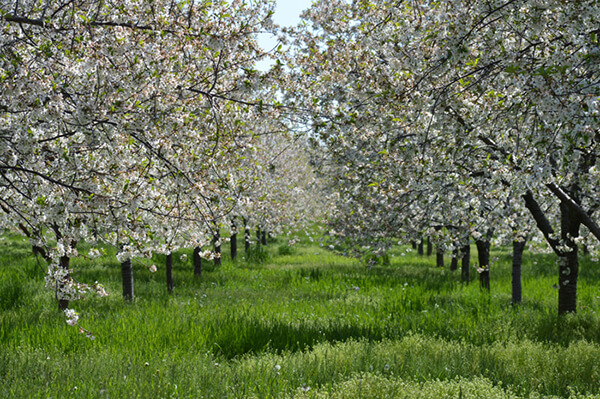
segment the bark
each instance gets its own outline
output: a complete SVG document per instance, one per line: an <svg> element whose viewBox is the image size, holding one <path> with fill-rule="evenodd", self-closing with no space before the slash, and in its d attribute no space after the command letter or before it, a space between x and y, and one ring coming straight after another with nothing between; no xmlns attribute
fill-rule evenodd
<svg viewBox="0 0 600 399"><path fill-rule="evenodd" d="M417 243L413 240L412 239L411 244L413 250L417 249Z"/></svg>
<svg viewBox="0 0 600 399"><path fill-rule="evenodd" d="M263 230L261 233L261 241L262 245L266 246L267 244L267 236L266 231Z"/></svg>
<svg viewBox="0 0 600 399"><path fill-rule="evenodd" d="M467 244L463 246L461 252L462 252L461 275L461 281L467 283L465 284L469 284L470 280L470 243L467 242Z"/></svg>
<svg viewBox="0 0 600 399"><path fill-rule="evenodd" d="M248 253L250 248L250 231L247 224L247 219L245 218L243 218L244 228L244 238L245 248L245 252Z"/></svg>
<svg viewBox="0 0 600 399"><path fill-rule="evenodd" d="M576 313L577 297L577 285L579 264L578 259L578 247L572 239L579 236L579 229L581 224L579 216L568 204L561 202L560 208L561 212L561 238L572 251L566 252L559 258L559 297L558 314L572 313Z"/></svg>
<svg viewBox="0 0 600 399"><path fill-rule="evenodd" d="M219 231L215 232L215 233L213 237L213 248L215 253L214 264L216 266L220 266L221 264L221 250L220 237L220 233Z"/></svg>
<svg viewBox="0 0 600 399"><path fill-rule="evenodd" d="M526 206L530 212L535 221L538 228L542 233L553 250L558 256L561 256L561 251L558 250L559 242L557 239L552 238L554 235L554 231L550 223L541 209L539 205L536 200L535 200L531 191L527 191L527 193L523 195L523 198Z"/></svg>
<svg viewBox="0 0 600 399"><path fill-rule="evenodd" d="M555 238L554 230L543 212L533 197L533 194L529 191L523 196L526 206L536 221L537 226L559 258L559 278L558 289L559 287L558 313L561 314L576 312L577 294L577 284L579 264L578 259L578 247L570 237L579 237L579 229L582 221L581 216L581 209L578 204L578 187L574 186L569 196L565 197L566 193L562 189L558 190L552 185L547 186L560 198L565 199L560 203L561 223L561 240ZM570 248L570 252L565 252L560 245L560 241L563 241Z"/></svg>
<svg viewBox="0 0 600 399"><path fill-rule="evenodd" d="M193 253L194 274L195 277L201 277L202 273L202 259L200 255L201 249L200 247L195 247Z"/></svg>
<svg viewBox="0 0 600 399"><path fill-rule="evenodd" d="M427 256L431 256L433 252L433 246L430 237L427 237Z"/></svg>
<svg viewBox="0 0 600 399"><path fill-rule="evenodd" d="M424 247L423 238L421 238L418 244L418 255L422 255L421 256L424 254L424 250L423 245Z"/></svg>
<svg viewBox="0 0 600 399"><path fill-rule="evenodd" d="M169 253L166 258L166 274L167 288L169 293L172 293L173 291L174 286L172 270L173 261L173 257L171 253Z"/></svg>
<svg viewBox="0 0 600 399"><path fill-rule="evenodd" d="M437 267L443 268L444 266L444 253L443 248L442 250L440 246L437 246L436 249L436 263Z"/></svg>
<svg viewBox="0 0 600 399"><path fill-rule="evenodd" d="M561 206L564 205L569 209L570 214L569 219L578 224L584 224L594 236L600 240L600 226L598 226L590 216L579 204L576 195L571 195L570 195L553 183L546 185L561 201ZM575 194L579 191L578 188L574 188ZM576 230L580 230L578 226Z"/></svg>
<svg viewBox="0 0 600 399"><path fill-rule="evenodd" d="M487 233L486 237L482 237L476 241L476 245L478 250L478 259L480 271L479 275L480 279L481 288L490 291L490 269L489 265L490 257L489 259L490 244L491 232Z"/></svg>
<svg viewBox="0 0 600 399"><path fill-rule="evenodd" d="M68 256L62 256L60 259L59 263L60 267L67 270L69 269L70 259ZM63 311L69 307L69 300L63 299L58 299L58 306L59 310ZM70 278L68 274L66 278Z"/></svg>
<svg viewBox="0 0 600 399"><path fill-rule="evenodd" d="M515 240L513 243L512 272L512 304L520 304L522 301L522 258L526 243L526 240L520 241Z"/></svg>
<svg viewBox="0 0 600 399"><path fill-rule="evenodd" d="M123 292L123 296L124 300L128 301L132 301L134 297L134 288L133 273L132 262L130 259L121 263L122 283Z"/></svg>
<svg viewBox="0 0 600 399"><path fill-rule="evenodd" d="M230 252L231 258L232 260L236 260L237 256L237 232L235 222L236 221L232 219L232 232L233 232L230 237Z"/></svg>
<svg viewBox="0 0 600 399"><path fill-rule="evenodd" d="M452 252L452 256L450 268L451 271L456 271L458 267L458 249L459 248L455 247Z"/></svg>

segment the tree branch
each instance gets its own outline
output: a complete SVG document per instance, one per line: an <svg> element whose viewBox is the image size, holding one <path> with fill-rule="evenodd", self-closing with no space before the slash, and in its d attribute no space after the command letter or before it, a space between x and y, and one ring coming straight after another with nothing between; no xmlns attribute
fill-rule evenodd
<svg viewBox="0 0 600 399"><path fill-rule="evenodd" d="M583 208L578 204L560 187L553 183L545 184L550 190L553 193L574 212L578 215L582 224L583 224L588 228L590 232L600 240L600 228Z"/></svg>
<svg viewBox="0 0 600 399"><path fill-rule="evenodd" d="M529 190L522 196L526 206L535 220L538 227L555 253L559 256L565 255L558 248L559 244L560 244L558 239L553 238L555 233L550 223L541 209L539 205L535 199L534 200L533 193Z"/></svg>

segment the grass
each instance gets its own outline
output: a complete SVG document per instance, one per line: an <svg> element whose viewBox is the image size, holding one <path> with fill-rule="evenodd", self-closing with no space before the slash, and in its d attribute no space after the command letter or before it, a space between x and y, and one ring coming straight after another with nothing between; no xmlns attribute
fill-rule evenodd
<svg viewBox="0 0 600 399"><path fill-rule="evenodd" d="M111 255L92 261L74 260L74 277L83 282L101 281L112 294L107 298L88 297L71 305L81 314L81 324L98 337L91 342L65 323L51 292L43 288L44 267L32 256L29 244L7 233L0 239L0 374L0 397L65 398L138 397L291 398L435 398L600 397L600 270L586 258L582 261L577 315L556 316L556 260L551 256L526 254L523 271L524 303L517 307L510 306L510 251L502 248L492 251L492 295L482 292L476 283L461 285L459 273L435 267L435 258L420 257L406 247L393 248L389 265L366 268L354 260L340 257L305 239L288 251L281 240L262 248L268 253L243 255L234 263L225 256L223 266L216 268L206 261L203 277L194 279L190 250L186 262L174 256L175 292L167 295L164 268L153 274L141 265L135 265L135 301L125 304L120 295L120 267ZM156 257L157 266L165 259Z"/></svg>

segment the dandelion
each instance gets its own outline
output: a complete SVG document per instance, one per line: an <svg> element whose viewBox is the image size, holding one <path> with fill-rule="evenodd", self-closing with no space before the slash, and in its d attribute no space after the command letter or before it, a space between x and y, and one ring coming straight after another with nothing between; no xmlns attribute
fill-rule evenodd
<svg viewBox="0 0 600 399"><path fill-rule="evenodd" d="M278 364L274 366L274 370L277 371L279 371L281 368L282 367Z"/></svg>

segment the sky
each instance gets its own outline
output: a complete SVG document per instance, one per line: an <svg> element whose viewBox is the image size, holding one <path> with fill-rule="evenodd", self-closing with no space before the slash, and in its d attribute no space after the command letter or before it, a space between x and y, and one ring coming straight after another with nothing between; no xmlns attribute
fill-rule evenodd
<svg viewBox="0 0 600 399"><path fill-rule="evenodd" d="M299 16L302 11L310 7L312 0L277 0L276 2L277 4L276 11L273 17L273 21L278 24L285 26L296 25L299 21Z"/></svg>
<svg viewBox="0 0 600 399"><path fill-rule="evenodd" d="M300 22L300 13L311 6L313 0L276 0L276 9L274 15L272 16L273 22L282 26L294 26ZM268 34L264 34L259 36L259 44L265 49L269 50L275 47L278 42ZM269 61L263 61L258 63L257 68L260 70L267 70L271 62Z"/></svg>

